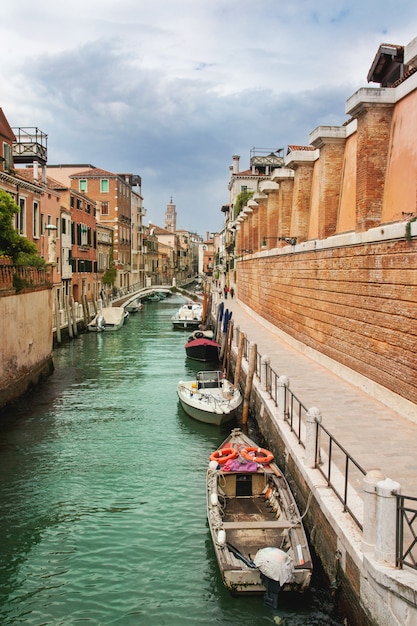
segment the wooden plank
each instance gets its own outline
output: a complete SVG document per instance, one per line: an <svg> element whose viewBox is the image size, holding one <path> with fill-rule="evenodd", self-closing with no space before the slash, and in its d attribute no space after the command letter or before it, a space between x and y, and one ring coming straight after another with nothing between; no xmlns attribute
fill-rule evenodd
<svg viewBox="0 0 417 626"><path fill-rule="evenodd" d="M295 528L300 528L300 523L292 525L289 521L271 520L253 520L255 521L243 522L223 522L223 527L225 530L254 529L267 529L274 528L278 529Z"/></svg>

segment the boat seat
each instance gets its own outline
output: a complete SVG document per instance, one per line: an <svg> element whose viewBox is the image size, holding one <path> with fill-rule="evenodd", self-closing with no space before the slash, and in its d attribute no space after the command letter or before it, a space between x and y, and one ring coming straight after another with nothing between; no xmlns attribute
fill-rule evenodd
<svg viewBox="0 0 417 626"><path fill-rule="evenodd" d="M219 388L219 384L215 381L208 381L206 382L198 382L198 389Z"/></svg>
<svg viewBox="0 0 417 626"><path fill-rule="evenodd" d="M300 527L299 523L295 524L291 524L288 520L283 521L277 520L254 520L256 521L244 522L223 522L223 527L225 531L229 530L250 529L254 528L261 529L278 529L295 528Z"/></svg>

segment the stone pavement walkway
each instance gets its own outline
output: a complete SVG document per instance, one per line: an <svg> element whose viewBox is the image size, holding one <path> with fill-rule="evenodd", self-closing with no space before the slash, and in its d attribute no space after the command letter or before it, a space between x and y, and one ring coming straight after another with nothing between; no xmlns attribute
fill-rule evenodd
<svg viewBox="0 0 417 626"><path fill-rule="evenodd" d="M271 368L279 375L284 375L289 378L291 390L307 408L316 407L322 412L322 424L338 441L364 470L379 469L386 477L401 483L401 493L408 496L417 497L417 424L403 417L360 389L347 382L322 365L298 350L288 343L258 316L252 313L237 300L223 299L225 308L232 312L233 325L245 333L247 338L251 343L256 343L258 352L263 356L269 356Z"/></svg>

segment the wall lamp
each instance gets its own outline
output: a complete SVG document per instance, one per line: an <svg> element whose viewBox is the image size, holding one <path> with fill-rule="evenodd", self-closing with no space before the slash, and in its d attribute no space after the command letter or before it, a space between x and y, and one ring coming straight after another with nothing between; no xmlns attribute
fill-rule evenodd
<svg viewBox="0 0 417 626"><path fill-rule="evenodd" d="M296 245L297 241L297 237L277 237L271 236L273 237L263 237L261 245L262 249L267 247L267 240L270 239L274 239L279 241L283 241L293 246Z"/></svg>

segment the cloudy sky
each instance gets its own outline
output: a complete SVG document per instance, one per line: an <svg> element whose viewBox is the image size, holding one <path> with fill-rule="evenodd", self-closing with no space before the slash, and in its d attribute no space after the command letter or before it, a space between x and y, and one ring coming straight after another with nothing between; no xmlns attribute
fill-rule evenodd
<svg viewBox="0 0 417 626"><path fill-rule="evenodd" d="M241 169L248 168L251 148L277 150L291 144L309 145L309 135L318 125L340 125L346 121L345 102L359 88L368 86L366 76L381 42L406 45L417 35L417 1L404 0L399 4L389 0L238 0L70 0L18 0L1 4L0 33L2 47L0 104L11 126L36 126L48 135L48 163L86 163L115 172L140 174L147 221L163 226L166 206L172 197L177 207L177 226L202 234L223 228L221 205L228 202L229 167L234 153L240 154Z"/></svg>

